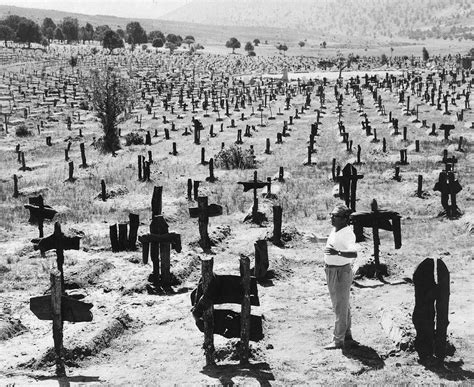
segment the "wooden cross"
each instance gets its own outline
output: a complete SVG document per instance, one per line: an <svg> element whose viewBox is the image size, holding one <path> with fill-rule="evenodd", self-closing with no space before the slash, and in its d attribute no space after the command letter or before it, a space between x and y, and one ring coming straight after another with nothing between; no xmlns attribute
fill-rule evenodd
<svg viewBox="0 0 474 387"><path fill-rule="evenodd" d="M37 196L29 198L29 204L23 206L30 211L30 217L28 221L29 223L38 225L39 233L39 238L43 238L43 224L45 219L52 220L57 212L50 206L44 205L44 201L42 195Z"/></svg>
<svg viewBox="0 0 474 387"><path fill-rule="evenodd" d="M211 249L211 243L208 232L209 217L213 217L218 216L223 214L222 206L215 204L208 204L208 197L199 196L197 199L198 208L189 208L190 218L198 218L198 221L200 237L199 243L204 252L209 253Z"/></svg>
<svg viewBox="0 0 474 387"><path fill-rule="evenodd" d="M357 181L365 176L363 175L358 175L356 168L352 164L348 163L342 170L342 176L337 176L335 181L339 182L339 195L341 199L344 199L346 206L350 208L354 212L356 208L356 197Z"/></svg>
<svg viewBox="0 0 474 387"><path fill-rule="evenodd" d="M49 250L56 250L57 262L57 269L60 271L62 284L64 287L64 276L63 272L64 258L64 250L79 250L81 237L77 236L69 237L64 235L61 229L60 223L56 222L54 225L54 233L47 237L43 238L33 239L32 241L34 245L34 250L40 250L41 254Z"/></svg>
<svg viewBox="0 0 474 387"><path fill-rule="evenodd" d="M402 245L401 240L401 230L400 221L401 217L398 213L393 211L379 210L376 200L374 199L371 204L371 212L356 212L350 215L353 224L354 232L356 236L356 242L364 241L363 228L368 227L372 228L374 248L374 255L376 275L379 277L381 276L379 256L379 248L380 244L379 231L380 229L392 231L395 245L395 249L399 249Z"/></svg>
<svg viewBox="0 0 474 387"><path fill-rule="evenodd" d="M63 292L62 275L58 270L54 270L51 274L51 294L37 297L30 298L30 310L41 320L53 320L53 333L54 347L56 355L56 372L57 376L66 376L64 361L63 336L63 321L78 322L88 322L92 321L93 317L90 311L94 304L82 302L68 296Z"/></svg>
<svg viewBox="0 0 474 387"><path fill-rule="evenodd" d="M142 243L143 249L143 263L148 263L148 256L150 255L153 265L153 272L151 278L152 282L156 285L170 286L171 283L170 262L170 245L177 253L181 252L181 238L180 234L174 233L169 233L167 223L163 216L160 215L154 216L150 225L150 233L140 236L138 240ZM161 274L160 271L160 257L161 259Z"/></svg>
<svg viewBox="0 0 474 387"><path fill-rule="evenodd" d="M245 192L250 191L248 190L253 190L253 205L252 209L251 220L255 223L259 223L258 208L258 204L257 189L268 187L269 183L267 180L267 182L259 181L257 178L257 171L254 171L254 179L250 181L244 182L239 182L236 184L242 184Z"/></svg>
<svg viewBox="0 0 474 387"><path fill-rule="evenodd" d="M442 171L439 175L439 179L436 183L433 189L435 191L439 191L441 194L441 204L444 210L439 215L445 215L449 218L456 218L460 216L461 212L457 206L456 200L456 196L462 189L461 185L455 177L454 171L445 172L447 171Z"/></svg>
<svg viewBox="0 0 474 387"><path fill-rule="evenodd" d="M450 131L455 129L455 125L451 124L441 124L439 127L440 130L444 131L444 139L447 140L449 139Z"/></svg>

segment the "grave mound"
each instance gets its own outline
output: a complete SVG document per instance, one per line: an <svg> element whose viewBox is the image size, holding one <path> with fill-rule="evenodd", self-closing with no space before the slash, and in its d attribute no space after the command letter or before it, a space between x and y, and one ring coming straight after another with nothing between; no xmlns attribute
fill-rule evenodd
<svg viewBox="0 0 474 387"><path fill-rule="evenodd" d="M110 346L112 341L122 335L127 330L134 327L134 321L126 312L122 312L108 321L105 327L103 328L89 340L85 343L79 343L75 346L71 348L64 348L64 356L65 364L70 367L77 367L80 360L97 355L100 352ZM54 366L56 361L56 356L54 348L50 348L40 359L34 359L21 365L22 368L39 369L44 369Z"/></svg>
<svg viewBox="0 0 474 387"><path fill-rule="evenodd" d="M9 317L1 316L0 319L0 341L9 339L22 333L26 331L27 329L21 322L20 320Z"/></svg>
<svg viewBox="0 0 474 387"><path fill-rule="evenodd" d="M100 283L100 278L102 274L116 267L105 259L97 258L88 261L85 264L78 267L65 279L65 284L66 288L71 289L83 288L87 286L98 284Z"/></svg>

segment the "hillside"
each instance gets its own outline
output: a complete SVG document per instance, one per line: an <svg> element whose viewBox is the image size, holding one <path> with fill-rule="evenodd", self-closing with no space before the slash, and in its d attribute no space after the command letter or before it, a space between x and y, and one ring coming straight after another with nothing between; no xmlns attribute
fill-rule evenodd
<svg viewBox="0 0 474 387"><path fill-rule="evenodd" d="M54 22L58 23L65 17L72 17L77 19L80 26L90 22L95 27L102 25L108 25L111 29L125 28L127 24L132 21L138 21L147 32L155 30L160 30L166 34L169 33L179 34L184 36L189 34L195 36L196 40L202 43L215 42L221 43L226 41L229 37L235 35L242 39L251 40L258 36L262 40L276 40L285 38L287 39L296 40L301 38L300 34L295 31L289 31L283 28L277 28L257 26L249 27L237 26L220 26L213 23L209 24L199 24L191 22L154 19L126 18L118 17L107 15L91 15L33 8L26 8L7 5L0 5L0 19L10 15L17 15L26 17L35 21L40 24L47 17L52 18Z"/></svg>
<svg viewBox="0 0 474 387"><path fill-rule="evenodd" d="M446 38L463 36L473 38L474 26L474 10L469 0L383 0L379 1L365 0L352 0L344 1L344 6L336 0L295 0L290 2L281 0L242 0L238 2L231 0L196 0L164 16L165 20L181 21L217 25L284 27L304 32L312 32L322 36L333 34L346 36L378 38L399 36L415 38L432 37Z"/></svg>

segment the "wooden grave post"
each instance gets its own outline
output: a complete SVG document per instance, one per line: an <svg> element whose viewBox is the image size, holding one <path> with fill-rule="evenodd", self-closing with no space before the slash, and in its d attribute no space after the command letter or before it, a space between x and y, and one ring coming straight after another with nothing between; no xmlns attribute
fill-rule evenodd
<svg viewBox="0 0 474 387"><path fill-rule="evenodd" d="M248 190L253 190L253 204L251 218L252 222L256 223L260 223L258 215L258 202L257 189L263 188L268 186L268 182L259 181L257 178L257 171L254 171L254 179L251 181L243 182L241 181L236 184L242 184L245 192L250 191Z"/></svg>
<svg viewBox="0 0 474 387"><path fill-rule="evenodd" d="M259 341L263 339L262 322L262 316L251 315L251 306L260 306L256 277L250 276L250 261L248 257L241 255L240 262L240 276L230 275L213 275L213 259L202 259L202 278L197 287L191 294L192 312L199 330L205 334L203 347L206 355L206 365L215 364L213 335L218 334L228 338L240 338L240 344L239 355L241 364L247 364L249 356L249 341ZM230 309L217 309L213 306L222 304L241 304L241 313L236 312Z"/></svg>
<svg viewBox="0 0 474 387"><path fill-rule="evenodd" d="M180 234L174 233L170 233L168 225L162 214L154 216L150 225L150 233L140 236L138 240L142 243L143 249L143 261L146 265L148 261L148 255L149 253L153 266L153 272L151 277L153 284L158 285L167 286L171 285L170 256L171 246L176 252L181 252L181 238Z"/></svg>
<svg viewBox="0 0 474 387"><path fill-rule="evenodd" d="M208 197L199 196L197 199L198 208L189 208L190 218L198 218L198 222L200 237L199 244L206 254L211 251L211 243L208 232L209 217L213 217L217 216L222 215L222 206L215 204L208 204Z"/></svg>
<svg viewBox="0 0 474 387"><path fill-rule="evenodd" d="M152 217L163 214L162 213L162 197L163 187L161 186L155 186L153 192L152 200L151 203L152 213Z"/></svg>
<svg viewBox="0 0 474 387"><path fill-rule="evenodd" d="M85 150L85 146L84 143L81 143L80 146L81 160L82 162L81 167L83 168L87 168L88 166L86 160Z"/></svg>
<svg viewBox="0 0 474 387"><path fill-rule="evenodd" d="M342 170L342 176L335 177L335 180L339 182L339 194L340 198L344 200L347 207L354 211L356 210L356 199L357 181L365 176L363 175L358 175L357 170L352 164L348 163Z"/></svg>
<svg viewBox="0 0 474 387"><path fill-rule="evenodd" d="M34 245L34 250L38 250L42 253L52 249L56 250L57 264L57 268L61 273L61 282L64 287L64 275L63 271L64 259L64 250L79 250L81 236L77 236L69 237L64 235L61 229L60 223L56 222L54 226L54 233L47 237L42 238L34 239L32 241Z"/></svg>
<svg viewBox="0 0 474 387"><path fill-rule="evenodd" d="M449 323L449 318L450 273L444 262L440 259L427 258L417 266L413 276L413 281L415 289L415 305L412 318L416 331L415 348L419 356L422 363L427 360L429 361L434 354L438 360L443 361L446 356L447 338L447 327Z"/></svg>
<svg viewBox="0 0 474 387"><path fill-rule="evenodd" d="M44 201L42 195L37 196L29 198L29 204L23 206L30 211L30 217L28 221L29 223L38 225L39 234L39 238L43 238L44 234L43 229L44 219L52 220L57 213L58 212L51 207L52 206L44 205Z"/></svg>
<svg viewBox="0 0 474 387"><path fill-rule="evenodd" d="M438 216L446 215L450 219L458 218L462 214L457 205L456 199L456 195L462 190L462 188L453 171L443 171L439 173L439 178L432 190L441 192L441 203L443 210Z"/></svg>
<svg viewBox="0 0 474 387"><path fill-rule="evenodd" d="M375 268L377 278L382 276L379 258L379 248L380 244L379 231L380 229L392 231L394 239L395 249L399 249L402 245L401 240L401 230L400 221L401 217L398 213L393 211L379 210L376 200L373 199L370 212L356 212L351 214L351 217L357 242L364 240L363 231L363 227L371 227L373 235Z"/></svg>
<svg viewBox="0 0 474 387"><path fill-rule="evenodd" d="M80 301L70 297L65 294L62 280L62 273L58 270L53 270L50 275L51 285L51 294L30 298L30 310L41 320L53 320L53 338L56 357L56 376L66 376L64 361L63 336L63 321L78 322L88 322L92 321L93 317L90 310L93 306L93 304Z"/></svg>
<svg viewBox="0 0 474 387"><path fill-rule="evenodd" d="M254 243L255 255L255 261L254 274L258 281L259 280L265 279L269 265L268 254L268 250L267 241L263 239L264 240L258 240Z"/></svg>

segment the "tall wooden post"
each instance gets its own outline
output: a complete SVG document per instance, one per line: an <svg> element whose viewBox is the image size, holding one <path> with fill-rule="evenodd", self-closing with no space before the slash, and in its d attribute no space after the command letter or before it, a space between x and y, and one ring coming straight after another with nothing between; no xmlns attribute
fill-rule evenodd
<svg viewBox="0 0 474 387"><path fill-rule="evenodd" d="M64 361L63 336L63 323L61 309L61 299L63 290L62 281L62 274L57 270L53 270L50 277L51 281L51 302L53 326L53 333L54 347L56 355L56 376L66 376Z"/></svg>
<svg viewBox="0 0 474 387"><path fill-rule="evenodd" d="M206 366L215 365L215 354L214 339L213 335L214 327L213 307L212 305L203 312L204 329L204 341L203 348L205 353L206 361ZM202 271L203 289L203 294L205 294L213 277L213 258L201 258Z"/></svg>
<svg viewBox="0 0 474 387"><path fill-rule="evenodd" d="M16 174L14 174L13 177L14 188L13 197L16 198L19 196L18 183L18 178Z"/></svg>
<svg viewBox="0 0 474 387"><path fill-rule="evenodd" d="M418 175L417 192L417 197L421 198L422 196L422 189L423 177L422 175Z"/></svg>
<svg viewBox="0 0 474 387"><path fill-rule="evenodd" d="M86 168L87 166L85 151L85 147L84 143L81 143L80 146L81 158L82 162L81 166L82 168Z"/></svg>
<svg viewBox="0 0 474 387"><path fill-rule="evenodd" d="M241 275L242 279L243 295L241 310L241 319L240 362L241 366L249 363L249 349L250 327L250 315L251 311L250 296L250 258L244 255L241 255L240 260Z"/></svg>
<svg viewBox="0 0 474 387"><path fill-rule="evenodd" d="M198 208L200 209L198 220L198 225L199 229L201 246L204 251L209 251L211 247L210 239L208 233L208 225L209 221L208 210L208 197L199 196L197 199Z"/></svg>
<svg viewBox="0 0 474 387"><path fill-rule="evenodd" d="M106 186L105 181L103 178L101 181L101 197L102 201L106 202Z"/></svg>
<svg viewBox="0 0 474 387"><path fill-rule="evenodd" d="M162 195L163 187L161 186L155 186L154 189L153 193L151 207L152 205L152 216L161 215L162 211Z"/></svg>
<svg viewBox="0 0 474 387"><path fill-rule="evenodd" d="M268 248L266 240L258 240L254 243L255 253L255 276L257 280L264 279L266 275L269 266L268 255Z"/></svg>

